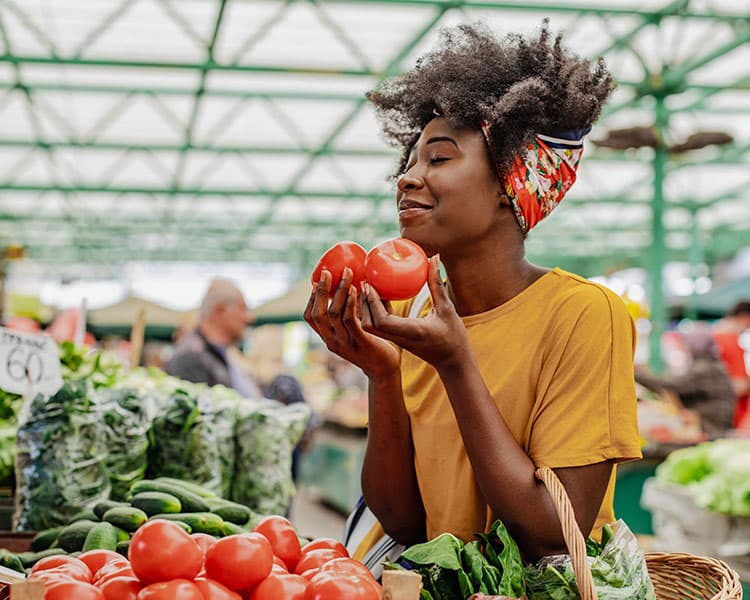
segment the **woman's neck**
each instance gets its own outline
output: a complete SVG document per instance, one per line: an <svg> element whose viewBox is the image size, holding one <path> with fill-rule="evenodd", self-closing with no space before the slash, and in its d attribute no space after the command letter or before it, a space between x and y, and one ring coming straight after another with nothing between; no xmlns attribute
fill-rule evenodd
<svg viewBox="0 0 750 600"><path fill-rule="evenodd" d="M510 256L503 251L484 260L468 257L445 261L445 266L448 277L448 287L449 293L459 315L466 316L488 311L509 301L550 270L533 265L526 260L522 253L518 256Z"/></svg>

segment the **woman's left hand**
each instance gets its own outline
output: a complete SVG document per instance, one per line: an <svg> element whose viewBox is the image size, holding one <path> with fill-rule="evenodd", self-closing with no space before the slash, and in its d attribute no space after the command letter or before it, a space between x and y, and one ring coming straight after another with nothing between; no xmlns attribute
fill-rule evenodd
<svg viewBox="0 0 750 600"><path fill-rule="evenodd" d="M428 286L432 299L433 309L423 318L418 319L401 317L389 314L375 289L369 284L364 284L361 318L363 329L372 334L391 341L437 368L461 359L468 350L469 346L466 330L440 277L439 264L439 255L429 258Z"/></svg>

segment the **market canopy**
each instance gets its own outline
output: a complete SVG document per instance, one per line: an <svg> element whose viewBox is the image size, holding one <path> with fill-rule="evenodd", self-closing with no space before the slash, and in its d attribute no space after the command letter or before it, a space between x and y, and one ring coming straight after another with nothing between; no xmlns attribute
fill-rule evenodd
<svg viewBox="0 0 750 600"><path fill-rule="evenodd" d="M291 262L306 270L326 247L341 239L354 239L366 246L397 233L392 189L385 179L395 158L383 142L363 94L384 78L414 65L416 57L435 42L440 27L483 20L498 32L532 32L548 16L553 30L566 30L568 45L589 58L604 55L620 84L591 138L611 147L588 146L578 182L560 210L530 235L529 250L534 259L591 274L630 265L659 265L670 258L715 261L731 255L750 240L750 158L750 2L746 0L560 1L529 2L488 0L120 0L111 3L86 0L3 1L0 10L0 240L21 242L30 258L50 264L115 265L132 260ZM643 148L619 149L633 142Z"/></svg>

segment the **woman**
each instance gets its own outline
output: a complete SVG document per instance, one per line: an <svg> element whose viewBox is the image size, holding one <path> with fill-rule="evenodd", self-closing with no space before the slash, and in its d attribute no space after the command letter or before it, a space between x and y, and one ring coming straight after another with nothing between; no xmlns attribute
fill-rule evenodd
<svg viewBox="0 0 750 600"><path fill-rule="evenodd" d="M360 366L369 379L369 433L362 475L363 496L385 532L404 545L433 538L446 530L467 541L498 518L504 522L529 560L565 550L559 519L544 487L534 476L536 466L553 467L570 496L581 530L587 534L613 519L614 464L640 457L633 370L634 330L622 300L606 289L562 270L535 267L523 257L526 232L555 207L574 180L584 134L591 126L614 85L603 64L595 66L562 50L560 38L551 39L546 25L533 41L515 35L498 42L486 28L463 26L443 34L441 46L421 59L415 69L368 94L382 120L387 137L403 151L396 193L401 235L416 242L431 256L428 283L430 297L414 319L408 316L413 302L384 304L370 285L355 290L348 271L336 290L330 290L330 273L324 272L311 297L305 317L332 351ZM442 262L447 277L442 282L438 263Z"/></svg>

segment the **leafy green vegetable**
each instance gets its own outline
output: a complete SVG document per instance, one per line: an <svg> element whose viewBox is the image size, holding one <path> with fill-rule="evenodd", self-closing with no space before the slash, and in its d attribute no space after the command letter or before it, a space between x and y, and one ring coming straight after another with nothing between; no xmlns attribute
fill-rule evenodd
<svg viewBox="0 0 750 600"><path fill-rule="evenodd" d="M696 504L700 507L734 516L750 516L750 440L740 439L726 439L706 443L672 452L663 463L658 466L656 472L657 479L662 482L686 486L695 499Z"/></svg>
<svg viewBox="0 0 750 600"><path fill-rule="evenodd" d="M501 577L498 588L496 593L515 598L521 597L525 592L525 587L523 579L523 563L518 546L501 521L497 520L493 524L487 534L479 534L478 537L485 543L485 549L491 564L500 571Z"/></svg>
<svg viewBox="0 0 750 600"><path fill-rule="evenodd" d="M106 443L98 405L86 380L65 381L59 392L51 397L40 394L30 400L24 410L28 416L22 420L17 437L17 481L15 525L20 530L38 531L65 524L83 506L91 502L108 498L110 487L105 465Z"/></svg>
<svg viewBox="0 0 750 600"><path fill-rule="evenodd" d="M272 400L257 401L241 399L236 428L237 451L234 482L231 499L264 514L286 514L294 491L294 486L291 476L291 461L292 451L303 433L311 412L305 404L284 405Z"/></svg>

